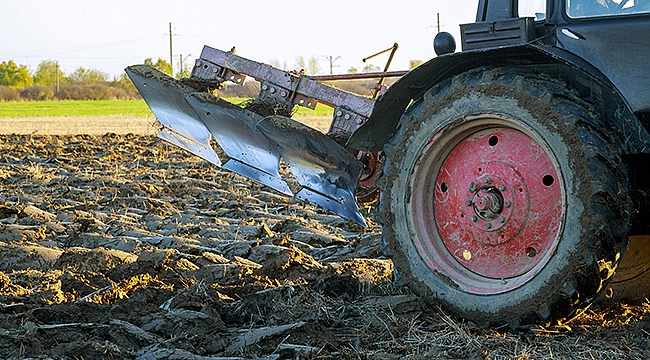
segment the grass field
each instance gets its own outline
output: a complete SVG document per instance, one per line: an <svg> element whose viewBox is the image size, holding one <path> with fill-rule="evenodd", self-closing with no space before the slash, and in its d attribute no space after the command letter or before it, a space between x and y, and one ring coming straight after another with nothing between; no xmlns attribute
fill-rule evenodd
<svg viewBox="0 0 650 360"><path fill-rule="evenodd" d="M0 102L0 118L45 117L58 117L115 116L144 117L153 116L144 100L96 100L94 101L54 101L32 102ZM303 116L331 116L332 109L322 104L318 104L316 110L312 110L298 106L296 115ZM241 103L247 99L226 99L235 103Z"/></svg>
<svg viewBox="0 0 650 360"><path fill-rule="evenodd" d="M123 116L153 116L146 103L142 100L109 100L79 101L71 100L69 101L8 102L0 102L0 118L37 117L56 117L67 116L71 117L102 116L118 115Z"/></svg>
<svg viewBox="0 0 650 360"><path fill-rule="evenodd" d="M109 100L107 101L62 101L40 102L0 102L0 134L25 134L58 135L90 134L97 135L109 133L124 134L155 135L158 130L156 119L143 100ZM319 103L315 111L298 106L295 119L323 132L327 132L332 118L332 109ZM247 99L229 99L230 102L239 103Z"/></svg>

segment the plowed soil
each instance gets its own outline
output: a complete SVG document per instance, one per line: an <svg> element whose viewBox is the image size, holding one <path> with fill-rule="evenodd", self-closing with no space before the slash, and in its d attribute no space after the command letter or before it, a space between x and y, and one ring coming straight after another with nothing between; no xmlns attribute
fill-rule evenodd
<svg viewBox="0 0 650 360"><path fill-rule="evenodd" d="M367 230L310 205L278 195L267 188L217 168L151 136L110 134L65 136L0 135L0 358L141 359L486 359L535 358L642 359L650 357L650 305L632 306L616 302L605 309L594 306L572 319L513 331L506 329L479 329L468 319L453 319L439 309L423 308L417 298L392 282L392 262L380 255L380 227L370 219ZM363 214L372 215L371 206Z"/></svg>

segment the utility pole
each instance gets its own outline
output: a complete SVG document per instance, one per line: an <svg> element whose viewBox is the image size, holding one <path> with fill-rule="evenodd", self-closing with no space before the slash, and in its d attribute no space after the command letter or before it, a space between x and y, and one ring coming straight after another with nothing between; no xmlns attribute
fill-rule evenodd
<svg viewBox="0 0 650 360"><path fill-rule="evenodd" d="M440 14L441 13L437 13L437 28L439 34L441 31Z"/></svg>
<svg viewBox="0 0 650 360"><path fill-rule="evenodd" d="M187 61L190 56L192 56L192 54L189 54L185 56L185 59L181 53L180 55L180 62L179 60L180 68L180 73L179 71L178 78L181 79L184 75L184 61Z"/></svg>
<svg viewBox="0 0 650 360"><path fill-rule="evenodd" d="M172 24L170 21L169 26L169 42L170 60L171 72L171 76L173 76L173 64L172 45L172 35L173 37L172 30Z"/></svg>
<svg viewBox="0 0 650 360"><path fill-rule="evenodd" d="M59 66L58 61L55 62L56 66L55 65L56 71L55 78L56 84L56 93L58 96L59 92Z"/></svg>
<svg viewBox="0 0 650 360"><path fill-rule="evenodd" d="M330 75L333 75L333 63L337 60L341 58L341 56L339 56L335 58L334 59L332 55L329 56L329 61Z"/></svg>

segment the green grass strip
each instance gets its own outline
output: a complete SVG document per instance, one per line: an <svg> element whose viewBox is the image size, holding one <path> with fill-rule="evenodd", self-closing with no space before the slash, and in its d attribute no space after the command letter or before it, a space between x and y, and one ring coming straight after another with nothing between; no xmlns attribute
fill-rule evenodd
<svg viewBox="0 0 650 360"><path fill-rule="evenodd" d="M118 115L127 116L140 116L145 117L153 115L144 100L85 100L81 101L73 100L65 101L45 101L23 102L0 102L0 118L31 117L74 117ZM296 106L297 115L314 116L332 116L333 109L321 104L317 104L316 109L312 110L301 106ZM248 99L233 98L225 100L238 104Z"/></svg>
<svg viewBox="0 0 650 360"><path fill-rule="evenodd" d="M128 116L153 116L146 103L142 100L69 100L67 101L46 101L24 102L0 102L0 117L51 117L66 116L73 117L96 116L121 115Z"/></svg>

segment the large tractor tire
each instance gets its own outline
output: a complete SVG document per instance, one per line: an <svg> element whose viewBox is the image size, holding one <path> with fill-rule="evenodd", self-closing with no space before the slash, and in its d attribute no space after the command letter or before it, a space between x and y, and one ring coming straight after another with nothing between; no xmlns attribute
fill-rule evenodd
<svg viewBox="0 0 650 360"><path fill-rule="evenodd" d="M408 282L411 290L430 304L482 326L519 325L544 322L562 316L568 316L578 308L587 305L604 289L617 266L624 248L631 211L626 170L620 159L620 148L609 136L595 110L560 81L529 68L513 67L474 70L441 82L410 106L385 148L383 173L379 180L381 206L378 218L382 223L387 255L394 261L397 281Z"/></svg>

